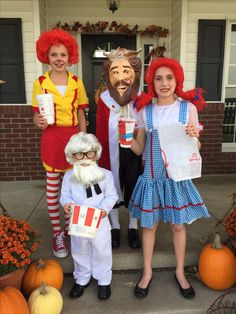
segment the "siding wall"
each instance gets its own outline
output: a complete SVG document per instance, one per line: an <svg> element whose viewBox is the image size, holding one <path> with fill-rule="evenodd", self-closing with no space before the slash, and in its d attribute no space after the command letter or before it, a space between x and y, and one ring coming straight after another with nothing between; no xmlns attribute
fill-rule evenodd
<svg viewBox="0 0 236 314"><path fill-rule="evenodd" d="M40 33L42 33L42 32L47 30L48 26L47 11L47 0L40 0L39 3L39 9L40 25Z"/></svg>
<svg viewBox="0 0 236 314"><path fill-rule="evenodd" d="M121 1L120 8L113 14L107 7L105 0L47 0L48 4L48 18L49 28L53 28L59 20L63 25L66 21L69 24L73 24L74 21L80 21L83 25L87 22L94 23L101 21L105 21L109 22L116 21L117 23L128 24L132 27L138 24L140 30L145 28L147 26L152 24L161 26L169 29L170 27L169 20L170 22L170 8L171 0L125 0ZM137 37L137 50L145 44L153 44L157 47L158 42L155 36L152 38L148 36L142 37ZM165 42L167 49L165 56L169 54L169 37L159 40L160 45ZM77 72L82 77L82 71L81 69L82 65L80 61ZM139 55L143 60L143 52Z"/></svg>
<svg viewBox="0 0 236 314"><path fill-rule="evenodd" d="M111 22L114 20L124 24L144 26L154 24L166 27L169 27L169 6L170 0L125 0L121 1L120 7L114 14L107 8L105 0L48 0L48 6L49 26L53 26L60 20L64 22L72 23L79 20L82 24L88 21L92 23L99 21L107 21Z"/></svg>
<svg viewBox="0 0 236 314"><path fill-rule="evenodd" d="M37 12L34 11L37 9L37 0L26 0L22 1L14 0L1 0L1 4L0 17L5 18L22 18L22 27L23 49L24 64L25 78L25 85L26 91L27 103L31 103L32 85L37 75L38 67L36 62L35 47L35 40L38 36L39 29L35 23L38 18Z"/></svg>
<svg viewBox="0 0 236 314"><path fill-rule="evenodd" d="M236 1L206 0L187 0L186 5L186 14L187 18L186 25L186 36L185 47L180 51L183 51L185 58L184 66L185 70L185 80L184 87L186 91L195 87L196 75L197 52L198 32L198 19L223 19L236 20ZM230 173L236 173L236 153L222 153L222 126L224 115L224 103L212 103L214 102L208 104L208 108L203 111L200 115L200 121L205 125L205 130L201 138L202 146L201 152L203 159L203 174Z"/></svg>
<svg viewBox="0 0 236 314"><path fill-rule="evenodd" d="M60 19L62 23L72 23L76 21L93 23L104 20L110 22L114 20L120 23L132 25L138 24L140 28L153 24L162 26L170 29L170 35L166 43L171 50L165 54L180 60L185 69L185 89L191 89L195 86L197 41L197 31L198 19L223 19L227 18L236 20L236 1L206 0L121 0L121 7L114 14L106 8L106 0L0 0L0 17L9 18L22 18L23 42L25 71L27 100L27 104L1 106L0 108L1 140L0 162L1 174L0 180L31 180L44 178L44 172L40 159L40 140L41 132L32 124L31 101L32 86L35 78L42 73L42 65L36 60L35 47L35 42L41 32L55 25ZM209 104L208 108L200 114L200 121L205 124L205 130L202 138L203 174L236 173L236 153L221 153L223 110L224 104ZM137 48L141 48L144 43L157 43L154 38L145 37L137 39Z"/></svg>
<svg viewBox="0 0 236 314"><path fill-rule="evenodd" d="M31 105L31 98L33 82L47 67L41 65L37 60L35 52L35 43L40 33L53 27L59 20L63 23L66 22L71 24L75 21L94 23L98 21L106 21L111 22L114 20L119 23L128 24L131 26L138 24L140 29L144 28L149 25L153 24L169 28L170 4L171 0L129 0L121 1L121 6L114 14L107 8L105 0L1 0L1 4L0 17L7 18L22 18L23 45L25 72L26 90L27 104ZM155 38L144 37L136 42L139 49L145 43L151 43L158 44ZM81 73L81 63L79 63L78 73ZM165 39L167 49L169 39Z"/></svg>
<svg viewBox="0 0 236 314"><path fill-rule="evenodd" d="M198 29L198 19L232 19L236 20L236 1L208 0L187 0L187 26L186 33L187 31L186 43L185 66L185 89L192 89L195 85L196 71L197 51Z"/></svg>
<svg viewBox="0 0 236 314"><path fill-rule="evenodd" d="M180 60L180 51L181 45L180 47L181 41L181 21L182 13L181 15L182 9L182 0L172 0L171 7L171 27L170 46L170 53L171 57Z"/></svg>

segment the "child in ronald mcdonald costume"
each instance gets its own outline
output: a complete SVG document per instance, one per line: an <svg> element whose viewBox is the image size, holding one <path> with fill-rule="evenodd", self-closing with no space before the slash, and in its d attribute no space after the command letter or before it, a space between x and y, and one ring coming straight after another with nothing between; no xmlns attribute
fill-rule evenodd
<svg viewBox="0 0 236 314"><path fill-rule="evenodd" d="M50 65L50 70L45 73L34 81L32 101L32 109L34 113L33 121L38 128L42 129L41 146L41 159L46 172L46 176L47 202L49 218L51 222L54 236L53 239L53 252L55 256L59 258L66 257L68 254L65 241L65 234L68 223L68 217L65 217L65 226L64 230L61 228L58 197L61 177L65 171L72 167L66 160L64 154L64 149L68 141L72 135L77 133L79 128L80 131L86 131L86 120L84 110L88 105L88 101L85 89L82 81L71 72L67 70L67 66L78 63L78 46L74 38L68 33L60 29L53 29L42 34L36 42L36 48L38 60L43 63ZM48 125L47 120L39 111L36 95L46 93L53 94L54 102L54 106L55 124Z"/></svg>

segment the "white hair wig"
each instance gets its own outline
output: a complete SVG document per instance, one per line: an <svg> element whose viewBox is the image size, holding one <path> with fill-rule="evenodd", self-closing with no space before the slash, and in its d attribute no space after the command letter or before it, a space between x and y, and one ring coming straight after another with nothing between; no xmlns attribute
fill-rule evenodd
<svg viewBox="0 0 236 314"><path fill-rule="evenodd" d="M95 136L92 134L87 133L83 132L79 132L79 133L72 136L66 146L64 151L67 160L70 164L74 164L75 162L73 155L76 153L81 152L85 153L89 151L95 151L96 153L96 160L100 159L102 150L102 146L101 145Z"/></svg>

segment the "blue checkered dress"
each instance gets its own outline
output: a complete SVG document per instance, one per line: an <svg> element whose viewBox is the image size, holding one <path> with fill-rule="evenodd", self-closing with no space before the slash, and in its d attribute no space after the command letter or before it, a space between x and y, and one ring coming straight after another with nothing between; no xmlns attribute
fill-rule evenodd
<svg viewBox="0 0 236 314"><path fill-rule="evenodd" d="M187 180L176 182L168 177L162 156L159 142L157 130L153 128L153 121L152 117L153 113L153 105L145 106L147 126L148 130L146 133L146 149L145 147L146 160L144 172L139 178L134 190L128 207L133 217L140 220L141 227L151 228L155 224L160 221L167 222L174 224L188 224L201 217L209 217L207 209L200 195L191 180ZM185 125L186 121L188 105L187 102L180 102L179 121L181 123Z"/></svg>

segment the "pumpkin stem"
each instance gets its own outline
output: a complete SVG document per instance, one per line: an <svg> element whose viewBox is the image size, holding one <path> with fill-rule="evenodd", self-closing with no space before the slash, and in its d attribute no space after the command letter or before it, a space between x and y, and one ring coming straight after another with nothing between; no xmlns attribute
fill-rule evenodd
<svg viewBox="0 0 236 314"><path fill-rule="evenodd" d="M216 233L214 239L213 243L212 244L212 248L219 249L221 249L222 245L221 246L220 234L218 233Z"/></svg>
<svg viewBox="0 0 236 314"><path fill-rule="evenodd" d="M38 260L38 264L37 268L40 269L41 269L45 267L45 263L41 258Z"/></svg>
<svg viewBox="0 0 236 314"><path fill-rule="evenodd" d="M42 295L46 295L47 294L46 283L45 282L41 282L40 285L40 294Z"/></svg>

